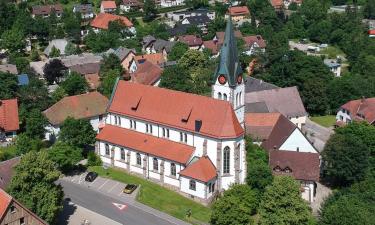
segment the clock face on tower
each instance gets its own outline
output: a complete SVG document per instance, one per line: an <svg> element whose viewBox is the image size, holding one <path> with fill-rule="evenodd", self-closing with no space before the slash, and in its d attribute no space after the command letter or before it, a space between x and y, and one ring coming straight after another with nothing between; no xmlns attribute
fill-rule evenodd
<svg viewBox="0 0 375 225"><path fill-rule="evenodd" d="M218 79L219 83L223 85L226 83L226 77L224 75L220 75Z"/></svg>
<svg viewBox="0 0 375 225"><path fill-rule="evenodd" d="M240 84L242 83L242 75L239 75L237 78L237 83Z"/></svg>

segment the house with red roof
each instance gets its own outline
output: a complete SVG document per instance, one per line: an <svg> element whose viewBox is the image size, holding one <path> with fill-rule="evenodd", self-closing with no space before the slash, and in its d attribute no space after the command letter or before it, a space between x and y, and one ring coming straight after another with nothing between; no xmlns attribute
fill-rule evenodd
<svg viewBox="0 0 375 225"><path fill-rule="evenodd" d="M132 23L128 18L124 16L120 16L107 13L100 13L91 21L90 25L96 33L100 31L101 30L107 30L110 22L114 22L117 21L124 25L130 32L135 33L135 28L134 28Z"/></svg>
<svg viewBox="0 0 375 225"><path fill-rule="evenodd" d="M36 5L32 7L32 17L34 18L39 16L44 18L48 17L52 14L55 14L57 18L60 18L62 16L63 12L63 6L60 4L54 4L50 5Z"/></svg>
<svg viewBox="0 0 375 225"><path fill-rule="evenodd" d="M244 43L245 50L245 54L250 56L255 54L256 53L263 53L265 52L266 44L265 40L263 39L261 35L251 35L253 36L248 36L241 38L244 40L245 44Z"/></svg>
<svg viewBox="0 0 375 225"><path fill-rule="evenodd" d="M117 9L116 2L114 1L102 1L101 4L100 9L100 13L115 13L116 9Z"/></svg>
<svg viewBox="0 0 375 225"><path fill-rule="evenodd" d="M353 121L365 121L369 123L370 124L375 125L375 97L371 98L364 98L350 101L341 106L337 113L336 118L336 125L340 126L346 124L347 124Z"/></svg>
<svg viewBox="0 0 375 225"><path fill-rule="evenodd" d="M187 44L189 47L189 49L200 50L203 44L203 39L195 35L182 35L177 37L177 41Z"/></svg>
<svg viewBox="0 0 375 225"><path fill-rule="evenodd" d="M79 95L69 96L65 97L44 111L43 112L49 123L45 128L46 130L45 138L48 140L54 141L58 135L60 131L60 127L67 117L71 117L77 119L85 119L89 120L94 130L98 132L100 127L103 122L105 118L106 110L108 104L108 100L106 97L95 91Z"/></svg>
<svg viewBox="0 0 375 225"><path fill-rule="evenodd" d="M234 22L237 22L245 19L250 17L250 12L247 6L232 6L234 7L229 7L227 12L226 14L226 18L228 18L230 16Z"/></svg>
<svg viewBox="0 0 375 225"><path fill-rule="evenodd" d="M43 220L26 207L11 196L2 189L0 187L0 224L21 224L44 225L48 225L48 223Z"/></svg>
<svg viewBox="0 0 375 225"><path fill-rule="evenodd" d="M8 139L8 140L16 136L17 131L19 130L19 124L18 107L18 103L17 99L10 99L6 100L0 100L0 141Z"/></svg>
<svg viewBox="0 0 375 225"><path fill-rule="evenodd" d="M126 79L131 80L129 81L135 82L141 84L157 86L159 85L161 76L163 70L160 66L155 64L148 60L144 60L140 59L142 60L138 60L136 64L137 68L134 72L130 73L128 77Z"/></svg>
<svg viewBox="0 0 375 225"><path fill-rule="evenodd" d="M375 29L372 29L368 31L369 37L375 37Z"/></svg>

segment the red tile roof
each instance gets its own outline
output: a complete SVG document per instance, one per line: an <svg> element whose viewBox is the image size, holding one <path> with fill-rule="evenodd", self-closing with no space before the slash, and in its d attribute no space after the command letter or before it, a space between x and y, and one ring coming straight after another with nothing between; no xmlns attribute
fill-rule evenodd
<svg viewBox="0 0 375 225"><path fill-rule="evenodd" d="M99 140L111 143L117 145L136 150L137 151L149 154L154 156L159 157L180 163L185 164L189 161L194 151L194 147L160 138L150 135L115 126L107 124L99 133L96 138Z"/></svg>
<svg viewBox="0 0 375 225"><path fill-rule="evenodd" d="M107 98L98 92L92 92L84 94L78 95L73 96L65 97L59 101L43 112L43 113L47 118L51 124L55 125L59 125L68 117L72 117L76 119L82 119L89 118L100 115L105 114L108 103L109 102Z"/></svg>
<svg viewBox="0 0 375 225"><path fill-rule="evenodd" d="M104 9L115 9L117 8L116 3L115 1L103 1L102 0L101 5Z"/></svg>
<svg viewBox="0 0 375 225"><path fill-rule="evenodd" d="M311 153L290 151L278 150L273 150L269 152L270 167L274 174L279 175L292 175L296 179L300 180L313 181L318 181L320 172L320 162L318 153ZM287 167L291 170L291 174L284 171ZM275 167L278 167L282 170L278 172L275 171Z"/></svg>
<svg viewBox="0 0 375 225"><path fill-rule="evenodd" d="M32 9L32 14L35 15L48 15L52 13L53 11L57 13L61 13L63 12L63 8L61 4L57 4L53 5L41 5L33 6Z"/></svg>
<svg viewBox="0 0 375 225"><path fill-rule="evenodd" d="M368 33L370 35L375 35L375 29L371 30L369 30Z"/></svg>
<svg viewBox="0 0 375 225"><path fill-rule="evenodd" d="M228 8L228 12L227 13L232 16L249 15L250 15L250 14L249 10L247 6L236 6Z"/></svg>
<svg viewBox="0 0 375 225"><path fill-rule="evenodd" d="M207 182L215 178L216 178L217 174L216 172L216 168L208 156L203 156L195 162L189 165L179 173L181 176L185 176L191 178L204 182Z"/></svg>
<svg viewBox="0 0 375 225"><path fill-rule="evenodd" d="M126 17L125 16L121 16L105 13L99 13L91 22L91 26L96 28L103 29L108 29L109 23L110 22L118 20L122 22L126 27L132 27L133 25L131 21Z"/></svg>
<svg viewBox="0 0 375 225"><path fill-rule="evenodd" d="M178 41L183 42L181 43L186 43L189 47L193 47L200 46L203 44L203 40L199 37L198 37L195 35L181 35L183 36L178 36Z"/></svg>
<svg viewBox="0 0 375 225"><path fill-rule="evenodd" d="M0 221L2 221L3 217L5 214L8 208L12 201L12 197L6 193L3 189L0 188Z"/></svg>
<svg viewBox="0 0 375 225"><path fill-rule="evenodd" d="M202 96L171 90L123 81L119 81L117 86L111 103L108 111L147 121L151 121L160 124L180 129L213 137L224 138L233 138L238 137L244 134L244 130L239 123L234 111L230 103L226 101L217 100L209 97ZM195 131L195 126L196 120L201 120L202 124L199 131Z"/></svg>
<svg viewBox="0 0 375 225"><path fill-rule="evenodd" d="M208 40L210 41L204 41L203 44L205 48L210 49L212 54L215 55L218 53L220 48L219 47L218 42L213 40Z"/></svg>
<svg viewBox="0 0 375 225"><path fill-rule="evenodd" d="M89 85L91 90L95 90L99 87L101 83L100 78L98 74L99 73L95 73L91 74L85 74L84 76L86 80Z"/></svg>
<svg viewBox="0 0 375 225"><path fill-rule="evenodd" d="M245 118L246 133L250 135L254 140L267 140L270 135L279 118L282 115L279 113L246 113Z"/></svg>
<svg viewBox="0 0 375 225"><path fill-rule="evenodd" d="M219 46L221 46L223 44L225 35L225 32L216 32L216 38L218 42ZM243 36L240 30L235 30L234 33L236 38L242 38Z"/></svg>
<svg viewBox="0 0 375 225"><path fill-rule="evenodd" d="M17 99L11 99L7 100L0 100L0 129L3 129L5 132L16 131L19 129L19 125L18 106Z"/></svg>
<svg viewBox="0 0 375 225"><path fill-rule="evenodd" d="M160 78L163 70L159 66L154 64L147 60L142 63L139 63L135 72L131 74L131 77L132 81L141 84L150 85L154 85Z"/></svg>
<svg viewBox="0 0 375 225"><path fill-rule="evenodd" d="M0 163L0 188L5 189L7 189L6 188L10 182L13 175L13 170L15 166L19 164L20 158L21 157L17 157L1 162Z"/></svg>
<svg viewBox="0 0 375 225"><path fill-rule="evenodd" d="M165 62L165 59L162 53L152 53L154 54L150 54L138 55L133 58L136 60L137 64L143 60L146 60L156 65L158 65Z"/></svg>
<svg viewBox="0 0 375 225"><path fill-rule="evenodd" d="M283 4L283 0L271 0L271 4L275 9L279 9L283 7L284 3Z"/></svg>
<svg viewBox="0 0 375 225"><path fill-rule="evenodd" d="M340 107L347 110L348 110L353 120L360 121L366 120L367 122L371 124L375 122L375 97L371 98L361 99L350 101Z"/></svg>
<svg viewBox="0 0 375 225"><path fill-rule="evenodd" d="M259 48L265 48L266 46L265 40L261 37L263 36L257 35L253 35L255 36L249 36L243 37L244 42L247 47L251 47L252 45L256 43L258 44Z"/></svg>

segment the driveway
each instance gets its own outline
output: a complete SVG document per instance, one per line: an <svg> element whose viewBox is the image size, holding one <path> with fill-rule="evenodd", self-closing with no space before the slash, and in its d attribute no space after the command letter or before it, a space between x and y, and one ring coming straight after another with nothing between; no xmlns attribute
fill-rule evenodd
<svg viewBox="0 0 375 225"><path fill-rule="evenodd" d="M65 194L65 198L69 198L72 202L81 206L89 210L111 219L121 224L132 225L147 225L151 224L156 225L185 225L189 224L172 216L147 206L135 201L136 191L131 195L124 194L122 191L126 184L100 177L97 177L93 183L84 181L86 173L83 173L78 175L64 177L58 180L58 182L63 188Z"/></svg>
<svg viewBox="0 0 375 225"><path fill-rule="evenodd" d="M334 133L333 129L324 127L312 121L311 121L308 117L304 126L303 124L302 131L304 134L305 132L306 137L313 143L315 148L320 152L322 152L326 143L331 135Z"/></svg>

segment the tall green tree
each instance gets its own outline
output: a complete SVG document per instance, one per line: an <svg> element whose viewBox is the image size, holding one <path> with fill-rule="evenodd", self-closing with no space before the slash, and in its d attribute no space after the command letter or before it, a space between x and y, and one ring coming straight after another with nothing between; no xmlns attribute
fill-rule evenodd
<svg viewBox="0 0 375 225"><path fill-rule="evenodd" d="M88 120L80 119L76 119L69 117L62 123L61 128L59 135L59 140L63 142L65 142L71 145L72 146L83 148L89 145L90 145L94 144L96 135L96 133Z"/></svg>
<svg viewBox="0 0 375 225"><path fill-rule="evenodd" d="M259 224L262 225L290 224L307 225L314 224L314 220L307 204L300 196L300 184L291 177L289 176L276 176L273 181L271 185L267 187L260 203L258 211L259 217Z"/></svg>
<svg viewBox="0 0 375 225"><path fill-rule="evenodd" d="M32 109L27 115L25 119L25 134L31 138L40 139L38 138L43 138L45 133L45 127L48 123L47 119L45 117L41 112L41 111L37 109Z"/></svg>
<svg viewBox="0 0 375 225"><path fill-rule="evenodd" d="M18 135L15 143L16 149L18 155L25 154L31 151L38 151L43 148L43 144L41 140L39 139L35 139L31 138L24 133L22 133Z"/></svg>
<svg viewBox="0 0 375 225"><path fill-rule="evenodd" d="M366 1L363 7L363 13L365 18L370 19L375 19L375 1L371 0L366 0Z"/></svg>
<svg viewBox="0 0 375 225"><path fill-rule="evenodd" d="M73 72L61 83L61 87L66 91L64 92L70 96L86 93L88 90L89 86L85 78L81 75L75 72Z"/></svg>
<svg viewBox="0 0 375 225"><path fill-rule="evenodd" d="M82 155L82 151L83 150L78 147L76 147L64 142L56 142L48 151L50 161L51 160L56 163L58 167L61 171L66 172L70 171L74 166L76 164L83 158Z"/></svg>
<svg viewBox="0 0 375 225"><path fill-rule="evenodd" d="M1 39L0 46L5 49L7 49L11 52L16 52L20 51L24 49L26 45L25 44L25 38L22 31L14 29L13 29L6 31L2 34Z"/></svg>
<svg viewBox="0 0 375 225"><path fill-rule="evenodd" d="M187 92L192 93L192 80L189 74L187 69L181 66L177 65L175 66L168 67L162 72L161 79L159 86L162 87L179 91Z"/></svg>
<svg viewBox="0 0 375 225"><path fill-rule="evenodd" d="M152 0L145 0L144 2L144 6L143 11L144 9L144 15L143 20L147 22L149 22L153 20L156 16L157 12L155 2Z"/></svg>
<svg viewBox="0 0 375 225"><path fill-rule="evenodd" d="M117 70L110 70L103 74L102 72L102 77L101 79L102 81L99 87L99 91L104 95L109 98L111 95L113 91L116 80L120 78L120 75Z"/></svg>
<svg viewBox="0 0 375 225"><path fill-rule="evenodd" d="M13 98L17 95L16 94L18 88L18 84L17 77L13 75L8 73L0 72L0 100Z"/></svg>
<svg viewBox="0 0 375 225"><path fill-rule="evenodd" d="M187 52L189 48L187 44L181 42L177 42L172 48L169 54L168 55L168 60L171 61L176 61L180 59L185 53L186 52Z"/></svg>

